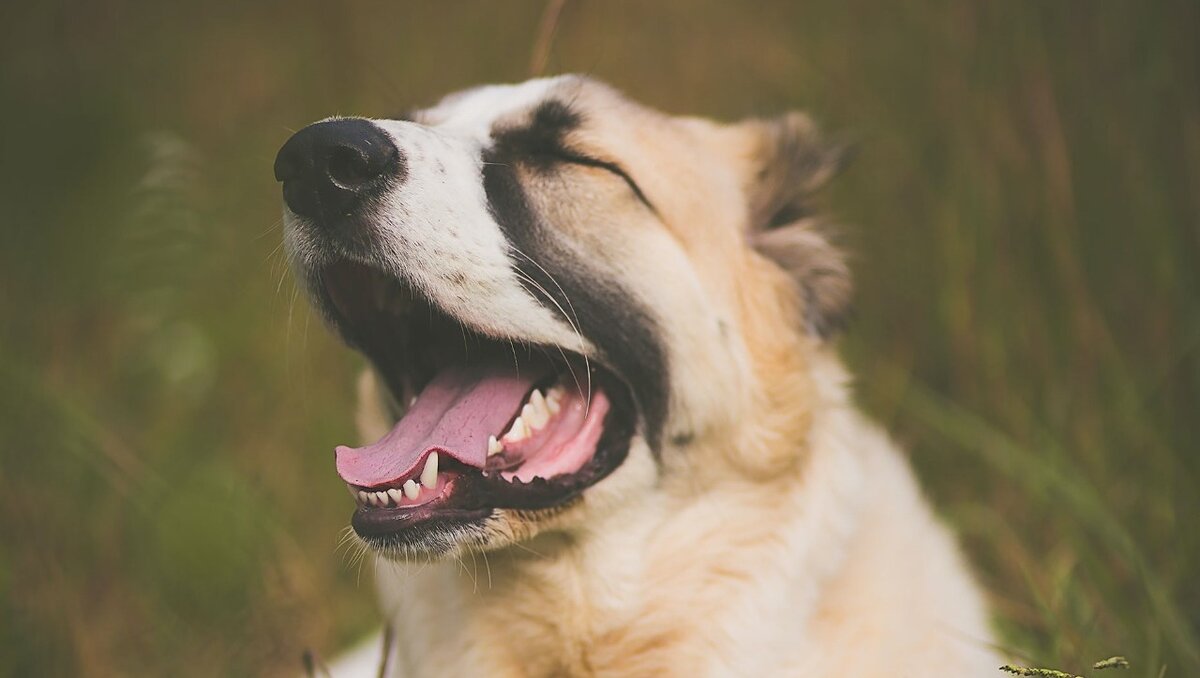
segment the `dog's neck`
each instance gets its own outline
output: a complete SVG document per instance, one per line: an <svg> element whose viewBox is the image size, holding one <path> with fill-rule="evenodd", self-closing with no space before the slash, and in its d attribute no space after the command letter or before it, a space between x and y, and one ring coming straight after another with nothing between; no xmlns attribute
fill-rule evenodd
<svg viewBox="0 0 1200 678"><path fill-rule="evenodd" d="M849 540L844 527L861 499L859 458L834 431L849 429L843 421L813 421L804 461L770 482L736 478L698 493L684 481L662 484L661 490L613 500L583 529L547 532L508 548L429 565L381 563L378 570L386 611L394 620L395 644L406 675L429 671L431 666L473 668L488 675L586 675L616 671L664 675L708 672L727 663L731 673L743 673L755 660L736 651L781 642L794 645L815 604L814 593L840 562L839 546ZM770 613L784 621L774 629L778 638L762 637L762 625L751 621L785 603L789 608ZM834 363L827 386L841 399L840 369ZM646 456L645 468L628 464L617 473L658 473ZM693 673L679 663L681 657L693 657L698 663ZM829 417L858 417L850 409L838 408ZM763 515L779 516L781 522L764 523ZM729 649L730 656L714 655L716 647ZM738 637L753 627L755 637Z"/></svg>

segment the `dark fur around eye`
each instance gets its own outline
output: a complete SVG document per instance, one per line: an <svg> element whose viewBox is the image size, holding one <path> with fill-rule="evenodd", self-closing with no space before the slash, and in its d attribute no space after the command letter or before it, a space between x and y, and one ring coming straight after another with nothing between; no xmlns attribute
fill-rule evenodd
<svg viewBox="0 0 1200 678"><path fill-rule="evenodd" d="M566 145L565 138L570 131L584 123L582 115L562 101L552 100L540 104L533 113L531 122L525 126L514 128L505 128L493 131L494 144L491 154L525 162L537 172L549 172L562 162L600 168L610 172L621 178L626 183L637 198L653 212L658 213L639 186L625 170L615 163L594 158L578 153Z"/></svg>

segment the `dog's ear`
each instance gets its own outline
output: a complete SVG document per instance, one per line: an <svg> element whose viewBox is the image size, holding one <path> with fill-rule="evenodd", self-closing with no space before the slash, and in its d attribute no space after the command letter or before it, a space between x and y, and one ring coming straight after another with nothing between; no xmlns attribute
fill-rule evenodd
<svg viewBox="0 0 1200 678"><path fill-rule="evenodd" d="M794 280L802 296L805 329L809 334L824 340L832 338L844 328L850 313L852 297L852 280L844 253L832 243L817 220L804 219L775 228L751 234L753 246L758 252L778 265Z"/></svg>
<svg viewBox="0 0 1200 678"><path fill-rule="evenodd" d="M833 229L819 218L812 201L813 194L844 167L849 157L849 147L823 142L810 118L800 113L790 113L779 118L750 120L739 124L751 137L746 190L749 222L747 235L752 246L762 255L781 267L796 282L804 303L804 320L808 333L826 340L842 329L849 313L852 289L851 278L845 255L831 240Z"/></svg>

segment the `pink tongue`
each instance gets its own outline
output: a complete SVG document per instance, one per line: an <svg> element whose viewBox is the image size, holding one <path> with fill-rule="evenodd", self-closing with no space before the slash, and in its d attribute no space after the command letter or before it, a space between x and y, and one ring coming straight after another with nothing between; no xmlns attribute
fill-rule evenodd
<svg viewBox="0 0 1200 678"><path fill-rule="evenodd" d="M361 448L338 446L335 451L337 472L349 484L368 487L394 484L398 480L416 475L427 453L433 451L448 455L469 466L482 469L486 463L488 438L492 435L499 437L508 423L516 414L536 382L551 373L549 366L524 364L519 372L513 363L495 363L445 368L426 386L404 417L379 441Z"/></svg>

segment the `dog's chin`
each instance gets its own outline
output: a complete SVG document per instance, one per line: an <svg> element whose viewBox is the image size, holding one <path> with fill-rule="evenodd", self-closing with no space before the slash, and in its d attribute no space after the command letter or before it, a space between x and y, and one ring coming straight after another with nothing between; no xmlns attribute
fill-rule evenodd
<svg viewBox="0 0 1200 678"><path fill-rule="evenodd" d="M448 517L416 523L407 529L380 535L364 535L355 531L358 540L381 557L400 563L426 563L453 558L458 558L484 551L496 551L523 542L528 542L543 534L568 533L578 525L582 503L581 497L575 497L554 508L525 511L510 509L492 509L485 517L471 516L457 520Z"/></svg>
<svg viewBox="0 0 1200 678"><path fill-rule="evenodd" d="M622 376L565 348L485 336L443 312L397 278L360 264L341 263L321 269L311 280L317 301L348 344L365 354L386 386L393 429L376 443L360 448L338 447L337 469L358 503L350 523L361 541L389 559L417 560L443 557L469 550L498 548L528 537L559 519L589 489L625 463L640 420L632 393Z"/></svg>

